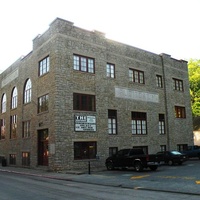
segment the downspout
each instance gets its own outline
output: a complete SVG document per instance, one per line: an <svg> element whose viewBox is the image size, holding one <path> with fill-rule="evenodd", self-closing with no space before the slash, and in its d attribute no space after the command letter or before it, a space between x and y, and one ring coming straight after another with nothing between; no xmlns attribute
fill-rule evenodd
<svg viewBox="0 0 200 200"><path fill-rule="evenodd" d="M169 125L168 110L168 105L167 96L166 81L165 72L164 65L163 56L162 54L160 55L161 57L162 70L163 74L164 92L164 99L165 109L166 121L165 119L166 124L167 140L167 147L169 151L170 149L170 142L169 129Z"/></svg>

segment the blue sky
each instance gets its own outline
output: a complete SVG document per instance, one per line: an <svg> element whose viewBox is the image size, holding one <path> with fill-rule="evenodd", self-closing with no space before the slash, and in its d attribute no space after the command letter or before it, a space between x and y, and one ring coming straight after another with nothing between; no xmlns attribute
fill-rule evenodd
<svg viewBox="0 0 200 200"><path fill-rule="evenodd" d="M192 59L200 59L200 39L199 16L200 0L110 0L8 0L0 2L0 22L1 26L0 37L0 56L1 54L0 71L7 68L19 58L24 55L28 54L32 49L32 40L39 34L41 34L47 30L51 22L57 17L65 19L74 23L74 25L91 31L98 30L105 33L108 38L158 54L163 53L170 54L173 58L187 60Z"/></svg>

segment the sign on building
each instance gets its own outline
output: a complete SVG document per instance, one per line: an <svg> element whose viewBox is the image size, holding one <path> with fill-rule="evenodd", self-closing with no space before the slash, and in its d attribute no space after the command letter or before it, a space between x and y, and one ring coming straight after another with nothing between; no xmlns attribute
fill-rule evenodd
<svg viewBox="0 0 200 200"><path fill-rule="evenodd" d="M96 131L96 116L89 116L75 115L75 131Z"/></svg>

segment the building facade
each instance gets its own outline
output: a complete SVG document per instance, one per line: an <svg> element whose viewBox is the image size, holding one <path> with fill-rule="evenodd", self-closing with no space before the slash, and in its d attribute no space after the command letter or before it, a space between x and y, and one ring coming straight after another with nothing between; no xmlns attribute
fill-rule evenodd
<svg viewBox="0 0 200 200"><path fill-rule="evenodd" d="M0 92L1 98L1 111L0 115L1 123L0 148L0 156L4 156L7 160L8 165L25 166L31 167L46 166L52 170L87 168L88 160L93 167L103 167L105 160L109 155L114 153L119 149L127 147L141 147L148 153L155 153L160 150L175 149L180 150L193 143L193 134L187 65L186 61L173 59L170 55L164 54L159 55L137 48L107 39L103 33L96 31L88 31L75 26L70 22L57 17L50 25L47 31L33 39L33 49L29 54L15 62L0 75L1 88Z"/></svg>

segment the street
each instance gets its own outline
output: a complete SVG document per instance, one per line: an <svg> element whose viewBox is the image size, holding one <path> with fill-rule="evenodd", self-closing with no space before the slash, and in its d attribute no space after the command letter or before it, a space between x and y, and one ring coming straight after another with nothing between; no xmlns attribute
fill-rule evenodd
<svg viewBox="0 0 200 200"><path fill-rule="evenodd" d="M197 196L193 196L189 195L168 193L162 192L136 190L117 187L102 186L98 185L89 184L74 182L59 180L50 179L42 177L36 177L24 175L14 174L4 172L0 172L0 183L1 187L0 192L0 200L25 200L29 199L34 200L50 200L54 199L59 200L84 200L91 200L95 199L110 200L114 199L117 200L142 199L146 198L154 200L163 199L187 199L194 200L200 198Z"/></svg>
<svg viewBox="0 0 200 200"><path fill-rule="evenodd" d="M197 161L193 162L191 161L182 166L162 166L157 172L145 171L147 172L138 173L131 170L124 171L120 170L111 171L106 171L92 175L83 175L83 178L96 178L96 184L89 183L91 184L83 183L77 179L82 176L77 175L78 178L73 181L60 180L41 176L30 176L26 174L11 173L0 171L0 183L1 187L0 192L0 200L25 200L29 199L34 200L50 200L54 199L59 200L68 200L66 199L75 200L91 200L95 199L110 200L123 200L136 199L138 200L146 198L154 200L167 199L165 200L171 199L182 200L186 199L195 200L199 199L199 195L194 195L185 193L167 192L159 191L159 189L165 182L170 188L170 185L176 186L181 190L181 188L184 184L192 189L195 186L200 187L195 181L200 180L200 176L198 172L200 162ZM122 181L118 186L114 186L104 185L99 182L99 185L97 180L98 176L102 179L114 179L115 176ZM154 184L158 185L152 189L145 189L145 185L149 185L149 188L153 187ZM193 170L188 171L188 169L195 169ZM133 186L129 186L131 182Z"/></svg>

